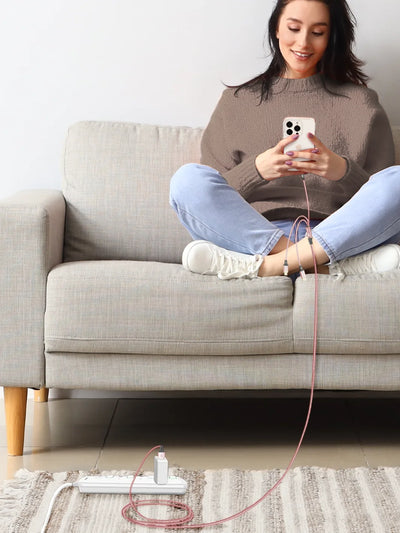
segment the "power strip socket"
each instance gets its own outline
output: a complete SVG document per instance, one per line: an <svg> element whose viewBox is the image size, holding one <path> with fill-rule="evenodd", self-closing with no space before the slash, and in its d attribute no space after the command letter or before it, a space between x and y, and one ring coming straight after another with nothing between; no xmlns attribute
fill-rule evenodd
<svg viewBox="0 0 400 533"><path fill-rule="evenodd" d="M128 494L133 480L133 476L120 476L110 475L104 476L100 475L98 476L86 476L77 481L74 485L78 487L81 493L105 493ZM187 487L187 482L181 478L169 475L167 484L159 484L155 483L153 476L138 476L135 480L132 489L132 494L155 494L160 495L164 494L177 495L185 494Z"/></svg>

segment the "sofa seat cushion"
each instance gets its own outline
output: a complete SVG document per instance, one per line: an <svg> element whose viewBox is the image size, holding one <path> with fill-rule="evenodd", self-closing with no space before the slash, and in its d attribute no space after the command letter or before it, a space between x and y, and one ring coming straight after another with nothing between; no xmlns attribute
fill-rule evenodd
<svg viewBox="0 0 400 533"><path fill-rule="evenodd" d="M343 277L319 275L318 322L318 352L326 354L400 354L400 271L385 272ZM297 280L295 289L294 310L294 350L302 353L312 353L314 304L314 276L309 275L305 281Z"/></svg>
<svg viewBox="0 0 400 533"><path fill-rule="evenodd" d="M92 353L202 355L244 355L292 353L293 347L292 314L293 288L290 279L280 277L265 279L221 281L215 277L197 275L186 271L181 265L154 262L134 261L80 261L61 264L52 270L48 278L45 323L45 352Z"/></svg>

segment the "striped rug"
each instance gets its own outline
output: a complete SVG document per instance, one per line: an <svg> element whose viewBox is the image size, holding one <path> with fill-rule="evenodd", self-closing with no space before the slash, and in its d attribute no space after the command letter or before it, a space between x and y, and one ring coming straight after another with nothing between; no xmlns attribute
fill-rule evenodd
<svg viewBox="0 0 400 533"><path fill-rule="evenodd" d="M371 469L363 468L336 470L313 467L299 467L292 470L277 489L254 509L233 521L217 526L205 528L204 532L243 533L400 533L400 467ZM211 522L233 514L257 500L283 475L281 470L262 471L210 470L195 472L175 468L172 473L184 478L188 483L188 490L185 496L173 497L191 505L195 515L194 523ZM34 472L20 470L14 479L6 482L0 491L0 533L40 533L51 498L58 487L67 482L73 482L88 473L79 471L62 473ZM67 488L58 496L46 533L122 533L162 531L134 525L127 522L121 517L121 509L128 502L127 495L82 495L77 488ZM158 518L171 518L174 511L157 508L153 514Z"/></svg>

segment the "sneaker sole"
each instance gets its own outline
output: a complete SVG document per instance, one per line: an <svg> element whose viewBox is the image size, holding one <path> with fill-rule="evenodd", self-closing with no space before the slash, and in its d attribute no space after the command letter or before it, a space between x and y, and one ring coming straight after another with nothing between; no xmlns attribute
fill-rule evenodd
<svg viewBox="0 0 400 533"><path fill-rule="evenodd" d="M209 241L201 240L195 240L188 244L185 248L182 255L182 264L185 269L191 271L191 270L188 263L188 256L191 250L196 246L201 243L206 243Z"/></svg>
<svg viewBox="0 0 400 533"><path fill-rule="evenodd" d="M394 251L397 257L397 265L391 268L387 269L380 269L376 271L381 272L385 272L399 269L400 267L400 246L395 244L389 244L387 245L383 245L382 248L390 249ZM379 247L377 250L379 254Z"/></svg>

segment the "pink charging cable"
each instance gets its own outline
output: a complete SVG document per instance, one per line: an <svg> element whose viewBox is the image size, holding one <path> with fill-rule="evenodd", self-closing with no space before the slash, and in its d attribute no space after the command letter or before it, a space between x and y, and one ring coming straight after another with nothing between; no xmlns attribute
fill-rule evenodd
<svg viewBox="0 0 400 533"><path fill-rule="evenodd" d="M152 528L177 529L201 529L222 524L240 517L258 505L268 497L284 480L291 468L297 456L303 441L310 419L314 395L316 368L317 340L318 314L318 277L316 260L312 240L312 233L310 225L310 209L308 195L304 177L302 176L306 197L308 209L308 217L302 216L297 219L293 225L291 232L296 228L296 243L299 225L304 222L307 227L307 234L312 252L313 257L315 278L314 305L313 348L312 371L309 402L307 415L303 430L295 452L286 469L278 481L259 499L244 509L228 517L213 522L196 524L190 524L194 516L193 510L187 505L182 502L171 500L140 500L134 501L132 495L132 489L134 482L150 454L156 450L161 448L161 445L157 445L148 451L145 456L133 477L129 493L129 502L121 511L124 518L131 523ZM174 509L186 511L186 515L180 518L166 519L167 520L149 518L142 514L137 508L146 506L166 506ZM140 518L132 518L128 514L131 510L135 511Z"/></svg>

